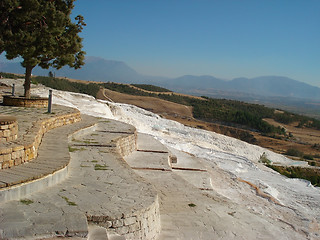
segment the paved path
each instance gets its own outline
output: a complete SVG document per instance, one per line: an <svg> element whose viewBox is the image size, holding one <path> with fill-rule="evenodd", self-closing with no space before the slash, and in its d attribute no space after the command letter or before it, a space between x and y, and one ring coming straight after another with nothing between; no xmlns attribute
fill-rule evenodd
<svg viewBox="0 0 320 240"><path fill-rule="evenodd" d="M18 185L22 183L29 184L30 186L24 186L26 194L33 190L29 188L35 188L34 191L41 188L41 185L49 186L55 183L61 181L65 174L64 175L61 171L60 176L52 176L45 180L41 178L54 174L63 169L66 168L70 161L68 145L68 136L77 131L94 125L96 122L95 118L84 115L82 117L82 121L69 125L67 125L53 129L46 133L43 138L41 144L41 148L39 148L37 158L29 162L7 169L0 170L0 181L1 185L0 192L0 201L5 201L20 198L22 194L13 191L15 185ZM19 138L17 145L24 145ZM42 183L37 184L33 181L38 179ZM30 136L24 135L20 138L25 139ZM18 186L19 190L15 191L21 192L22 187ZM10 185L10 191L4 190ZM19 120L19 126L25 127L24 124L20 124ZM4 192L10 192L7 196ZM32 181L32 183L26 183ZM49 182L53 180L53 183Z"/></svg>
<svg viewBox="0 0 320 240"><path fill-rule="evenodd" d="M290 225L278 220L278 227L274 225L274 219L262 216L222 196L212 189L211 179L229 179L226 181L233 181L228 177L222 176L222 172L216 169L209 169L203 160L197 158L186 153L170 149L171 153L176 155L178 159L177 164L172 164L172 171L157 171L155 165L156 159L149 156L150 152L137 151L125 158L131 166L135 166L136 160L141 165L143 161L146 169L136 169L136 172L153 185L159 194L162 231L159 239L162 240L173 239L171 240L203 239L207 240L214 239L286 239L301 239L303 233L300 235L295 232ZM157 150L166 152L164 146L154 140L152 136L138 134L138 149L157 151ZM265 203L267 208L270 203L264 199L260 199ZM162 163L160 161L157 168L162 168ZM147 169L150 164L154 169ZM285 234L281 231L286 228ZM252 198L257 197L252 193Z"/></svg>
<svg viewBox="0 0 320 240"><path fill-rule="evenodd" d="M101 218L107 226L111 220L142 209L153 203L157 195L152 186L132 171L115 149L115 141L121 137L134 132L134 128L126 124L110 120L103 119L98 121L97 127L94 132L79 135L72 139L70 143L71 159L68 178L61 183L54 186L25 197L19 201L11 201L0 204L0 238L33 238L59 236L76 236L85 237L88 232L88 221L98 222ZM39 147L45 152L50 146L45 143ZM59 142L60 138L55 138L55 143Z"/></svg>
<svg viewBox="0 0 320 240"><path fill-rule="evenodd" d="M116 143L119 138L126 136L135 130L130 126L116 121L102 119L97 119L97 127L90 132L83 132L76 135L68 142L71 159L68 169L68 177L62 182L56 185L29 195L22 199L0 203L0 238L12 238L31 239L49 237L56 239L61 236L67 237L71 236L75 239L85 239L89 231L89 239L106 239L111 230L124 223L123 218L142 211L159 197L162 230L159 239L264 239L307 239L307 234L289 223L292 222L301 222L293 210L273 203L264 198L257 196L255 191L248 185L239 181L218 168L207 165L203 160L182 152L166 148L152 137L148 135L138 134L138 150L125 158L127 163L123 159L116 151ZM122 228L128 239L137 239L130 231L135 228L141 228L142 224L133 221L130 226ZM170 162L169 154L177 156L178 160L176 164ZM235 191L232 196L240 195L235 199L230 199L228 195L229 191ZM50 146L45 144L45 138L42 146L45 153ZM60 139L52 137L49 142L55 141L59 144ZM158 224L153 218L153 225ZM135 170L131 169L128 164Z"/></svg>

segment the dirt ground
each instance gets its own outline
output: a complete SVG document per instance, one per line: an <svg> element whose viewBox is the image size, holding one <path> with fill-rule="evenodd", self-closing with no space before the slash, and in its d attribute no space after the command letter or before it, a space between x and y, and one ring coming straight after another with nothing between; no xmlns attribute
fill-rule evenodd
<svg viewBox="0 0 320 240"><path fill-rule="evenodd" d="M164 117L175 117L187 119L192 119L192 107L187 106L152 97L142 96L136 96L120 93L106 89L101 89L96 98L103 99L110 99L115 102L131 104L152 112L156 113Z"/></svg>

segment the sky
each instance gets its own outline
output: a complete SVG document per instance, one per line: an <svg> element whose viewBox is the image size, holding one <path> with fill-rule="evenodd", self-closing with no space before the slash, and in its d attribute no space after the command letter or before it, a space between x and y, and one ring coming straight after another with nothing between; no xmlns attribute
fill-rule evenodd
<svg viewBox="0 0 320 240"><path fill-rule="evenodd" d="M87 56L95 56L124 62L141 74L158 76L177 77L184 75L210 75L227 80L238 77L254 77L270 75L285 76L320 87L320 0L314 0L175 0L76 0L73 12L74 17L79 14L83 15L87 25L80 35L84 38L83 43Z"/></svg>

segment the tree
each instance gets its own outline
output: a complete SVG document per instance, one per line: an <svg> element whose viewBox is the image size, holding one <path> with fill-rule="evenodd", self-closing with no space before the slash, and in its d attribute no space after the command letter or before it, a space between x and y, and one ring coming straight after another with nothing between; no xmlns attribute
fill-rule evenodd
<svg viewBox="0 0 320 240"><path fill-rule="evenodd" d="M33 68L38 65L43 68L47 69L51 66L58 69L66 65L76 69L81 67L84 63L84 51L82 51L82 39L78 35L82 30L85 24L81 15L75 17L76 23L73 23L70 18L71 12L74 6L74 0L1 0L0 5L0 54L6 51L6 58L10 60L20 56L23 60L21 64L26 70L24 88L24 96L30 99L31 72Z"/></svg>

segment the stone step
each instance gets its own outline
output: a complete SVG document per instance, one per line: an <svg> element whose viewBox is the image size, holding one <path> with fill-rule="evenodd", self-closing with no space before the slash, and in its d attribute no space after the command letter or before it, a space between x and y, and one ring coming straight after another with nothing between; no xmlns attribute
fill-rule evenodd
<svg viewBox="0 0 320 240"><path fill-rule="evenodd" d="M117 149L121 149L122 154L136 149L136 135L134 127L112 120L106 122L101 120L92 128L84 133L78 132L70 137L68 145L72 146L90 141L96 144L86 144L71 153L71 160L68 166L69 175L65 180L49 188L45 188L40 191L27 195L22 199L0 203L0 239L24 238L35 239L62 237L85 237L88 232L88 224L98 225L106 229L109 236L113 233L121 235L123 239L156 239L160 231L160 214L157 194L153 186L137 175L126 163ZM107 133L108 128L118 132ZM114 147L102 146L104 145L111 145ZM23 169L18 173L23 173ZM32 162L34 167L37 165Z"/></svg>

